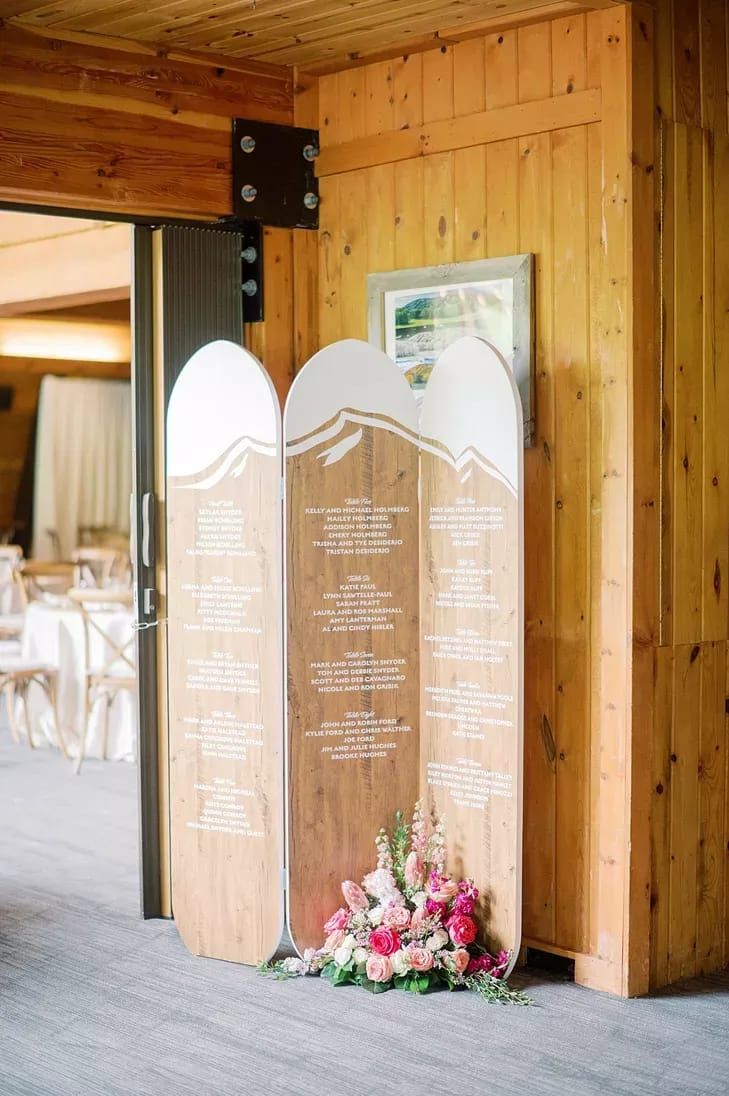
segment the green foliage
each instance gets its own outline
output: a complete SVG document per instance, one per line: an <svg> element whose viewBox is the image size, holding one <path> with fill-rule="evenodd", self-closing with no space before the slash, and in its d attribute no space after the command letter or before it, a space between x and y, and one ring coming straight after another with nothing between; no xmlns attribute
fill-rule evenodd
<svg viewBox="0 0 729 1096"><path fill-rule="evenodd" d="M406 822L402 812L397 810L395 827L391 841L391 848L393 860L393 872L395 880L399 889L404 892L406 888L404 874L406 860L410 850L410 825Z"/></svg>

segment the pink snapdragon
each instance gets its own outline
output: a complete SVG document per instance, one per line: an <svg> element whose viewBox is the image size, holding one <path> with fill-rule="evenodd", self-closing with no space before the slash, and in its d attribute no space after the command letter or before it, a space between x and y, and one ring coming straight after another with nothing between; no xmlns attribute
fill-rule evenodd
<svg viewBox="0 0 729 1096"><path fill-rule="evenodd" d="M367 897L361 887L351 880L345 880L342 884L341 889L346 902L350 909L355 912L369 909L369 902Z"/></svg>

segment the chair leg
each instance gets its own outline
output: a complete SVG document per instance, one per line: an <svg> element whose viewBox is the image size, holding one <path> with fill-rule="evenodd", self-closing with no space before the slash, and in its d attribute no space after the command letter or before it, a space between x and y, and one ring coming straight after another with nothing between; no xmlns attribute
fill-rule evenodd
<svg viewBox="0 0 729 1096"><path fill-rule="evenodd" d="M20 738L15 707L16 701L15 686L13 681L8 681L3 685L2 690L5 700L11 737L16 744L20 744Z"/></svg>
<svg viewBox="0 0 729 1096"><path fill-rule="evenodd" d="M48 698L51 705L58 741L64 760L69 760L69 756L60 720L57 699L57 676L54 671L46 674L45 681Z"/></svg>
<svg viewBox="0 0 729 1096"><path fill-rule="evenodd" d="M19 689L19 695L24 716L28 744L31 750L35 748L33 737L31 721L28 703L28 691L30 682L24 681Z"/></svg>
<svg viewBox="0 0 729 1096"><path fill-rule="evenodd" d="M79 752L75 768L76 775L80 774L81 768L84 758L92 706L90 700L90 686L87 680L85 685L84 702L84 715L82 735L79 744Z"/></svg>
<svg viewBox="0 0 729 1096"><path fill-rule="evenodd" d="M107 755L110 711L114 697L113 693L107 693L105 697L105 702L103 719L102 740L102 760L107 760Z"/></svg>

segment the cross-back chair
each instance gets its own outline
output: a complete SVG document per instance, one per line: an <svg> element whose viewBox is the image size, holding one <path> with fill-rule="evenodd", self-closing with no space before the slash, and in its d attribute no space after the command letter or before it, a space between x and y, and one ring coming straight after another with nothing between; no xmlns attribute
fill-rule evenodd
<svg viewBox="0 0 729 1096"><path fill-rule="evenodd" d="M133 692L137 685L134 632L128 639L119 642L109 631L109 608L132 608L132 592L113 590L72 588L69 592L69 598L78 608L84 625L84 663L85 667L84 722L76 769L79 773L85 755L90 719L98 700L104 700L102 739L102 758L107 756L110 709L117 695L122 691Z"/></svg>

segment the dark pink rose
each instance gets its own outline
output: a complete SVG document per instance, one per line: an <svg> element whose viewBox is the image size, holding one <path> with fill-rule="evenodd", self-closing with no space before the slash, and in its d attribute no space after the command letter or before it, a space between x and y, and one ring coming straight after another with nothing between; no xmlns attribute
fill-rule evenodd
<svg viewBox="0 0 729 1096"><path fill-rule="evenodd" d="M464 946L473 942L477 934L477 927L474 921L466 915L455 913L447 922L446 926L448 930L452 941L458 946Z"/></svg>
<svg viewBox="0 0 729 1096"><path fill-rule="evenodd" d="M470 960L467 970L467 974L487 973L491 972L494 966L494 959L488 954L475 957Z"/></svg>
<svg viewBox="0 0 729 1096"><path fill-rule="evenodd" d="M447 907L445 903L438 902L431 898L426 899L425 910L429 917L436 917L442 920L446 912Z"/></svg>
<svg viewBox="0 0 729 1096"><path fill-rule="evenodd" d="M390 956L400 949L400 938L398 933L391 929L384 927L380 927L371 932L369 938L369 944L372 950L376 953L383 956Z"/></svg>

